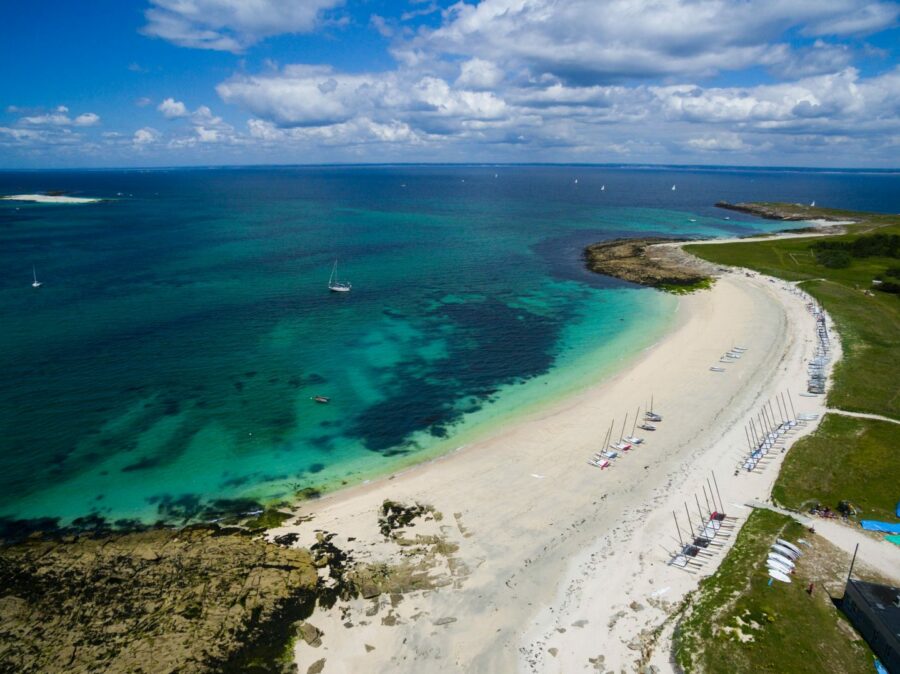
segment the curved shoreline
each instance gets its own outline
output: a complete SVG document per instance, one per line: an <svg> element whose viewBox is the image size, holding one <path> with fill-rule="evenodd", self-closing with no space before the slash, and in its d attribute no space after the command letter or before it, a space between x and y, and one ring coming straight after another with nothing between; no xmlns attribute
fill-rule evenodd
<svg viewBox="0 0 900 674"><path fill-rule="evenodd" d="M794 336L809 317L801 303L782 296L766 282L731 275L721 280L712 291L680 299L677 324L667 336L617 375L455 453L389 479L301 506L302 514L314 517L312 523L275 529L269 534L298 533L300 545L308 544L315 529L337 532L338 545L363 562L391 560L398 552L376 531L377 510L384 499L427 502L446 515L440 532L459 549L451 566L468 572L446 577L454 588L408 595L400 606L388 609L393 617L389 626L364 617L374 604L363 600L316 614L312 620L325 632L322 649L297 648L297 662L302 667L324 656L332 671L458 671L458 667L480 670L570 671L584 666L593 643L570 625L583 620L604 631L618 606L609 593L614 590L643 598L645 590L634 586L649 570L671 572L655 542L670 544L671 512L664 503L684 490L695 490L707 475L705 461L716 464L725 502L733 479L728 473L738 459L728 431L775 383L787 385L791 378L778 372L784 366L801 377L805 341ZM618 460L612 470L600 472L585 461L599 446L612 418L632 414L652 393L666 420L645 446ZM724 378L708 371L709 362L739 339L752 349ZM607 667L630 666L636 654L621 642L604 644ZM639 533L646 546L635 548L629 529ZM641 619L655 619L660 615L646 610ZM440 622L437 635L424 625ZM665 584L675 587L680 569ZM763 478L774 480L776 471L771 467ZM346 614L357 627L346 630ZM623 620L621 630L635 626ZM759 482L749 475L746 486Z"/></svg>

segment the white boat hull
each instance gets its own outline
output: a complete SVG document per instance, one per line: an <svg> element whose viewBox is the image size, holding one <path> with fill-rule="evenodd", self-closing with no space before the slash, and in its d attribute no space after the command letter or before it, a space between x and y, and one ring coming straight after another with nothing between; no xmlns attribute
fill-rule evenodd
<svg viewBox="0 0 900 674"><path fill-rule="evenodd" d="M790 578L786 575L778 571L773 569L769 569L769 576L773 578L782 582L788 583L792 582Z"/></svg>

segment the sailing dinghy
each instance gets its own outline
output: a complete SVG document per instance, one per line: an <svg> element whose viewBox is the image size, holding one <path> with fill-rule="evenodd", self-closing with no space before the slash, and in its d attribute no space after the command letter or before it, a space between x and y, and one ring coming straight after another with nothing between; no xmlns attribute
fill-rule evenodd
<svg viewBox="0 0 900 674"><path fill-rule="evenodd" d="M342 282L337 279L337 260L335 260L330 278L328 284L328 289L333 292L350 292L351 288L351 282Z"/></svg>

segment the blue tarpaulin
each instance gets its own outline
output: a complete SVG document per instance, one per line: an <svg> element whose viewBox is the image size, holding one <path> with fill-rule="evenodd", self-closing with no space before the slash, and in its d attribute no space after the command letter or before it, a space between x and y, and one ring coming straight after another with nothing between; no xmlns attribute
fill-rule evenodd
<svg viewBox="0 0 900 674"><path fill-rule="evenodd" d="M863 529L874 531L896 534L900 534L900 523L891 523L872 520L861 520L860 523Z"/></svg>
<svg viewBox="0 0 900 674"><path fill-rule="evenodd" d="M900 501L898 501L896 508L895 513L898 518L900 518Z"/></svg>

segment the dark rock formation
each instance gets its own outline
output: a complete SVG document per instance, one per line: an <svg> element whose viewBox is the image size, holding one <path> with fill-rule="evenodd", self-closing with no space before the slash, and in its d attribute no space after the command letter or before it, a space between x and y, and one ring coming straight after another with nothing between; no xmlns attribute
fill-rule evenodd
<svg viewBox="0 0 900 674"><path fill-rule="evenodd" d="M663 248L651 249L656 244L675 242L682 240L650 237L651 238L619 239L592 244L585 249L585 259L588 268L592 271L647 286L660 288L675 287L700 287L709 281L709 276L696 264L688 262L685 257L665 254Z"/></svg>
<svg viewBox="0 0 900 674"><path fill-rule="evenodd" d="M163 529L102 536L68 536L54 541L35 536L22 543L0 548L0 671L31 672L134 672L279 671L293 666L280 658L298 620L309 615L316 601L317 571L308 551L280 547L247 535L210 528L194 528L179 530Z"/></svg>

